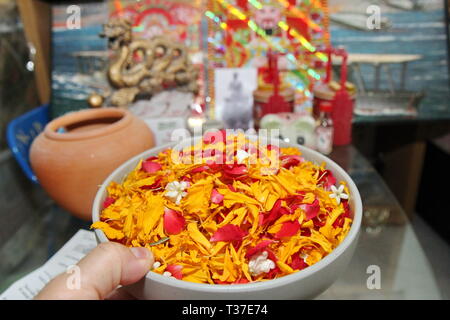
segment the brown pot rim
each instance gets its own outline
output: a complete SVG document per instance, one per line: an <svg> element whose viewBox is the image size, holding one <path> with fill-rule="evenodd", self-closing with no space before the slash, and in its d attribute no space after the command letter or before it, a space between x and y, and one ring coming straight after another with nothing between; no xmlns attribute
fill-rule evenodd
<svg viewBox="0 0 450 320"><path fill-rule="evenodd" d="M106 135L119 130L128 125L132 119L131 113L127 110L115 108L103 108L99 109L88 109L69 113L53 120L47 124L44 130L44 133L47 138L54 140L70 141L87 139ZM104 127L93 129L88 131L60 133L56 132L58 128L83 121L92 120L99 118L105 118L108 117L117 117L118 120Z"/></svg>

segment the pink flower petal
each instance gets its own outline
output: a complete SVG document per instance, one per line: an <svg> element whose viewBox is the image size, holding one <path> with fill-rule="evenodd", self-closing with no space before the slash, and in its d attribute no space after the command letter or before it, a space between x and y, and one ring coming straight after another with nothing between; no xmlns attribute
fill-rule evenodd
<svg viewBox="0 0 450 320"><path fill-rule="evenodd" d="M293 236L299 232L300 226L299 222L296 220L294 221L290 221L284 222L280 230L275 234L275 238L280 239L284 237L289 237Z"/></svg>
<svg viewBox="0 0 450 320"><path fill-rule="evenodd" d="M117 200L111 197L106 197L103 203L103 209L105 209L115 202Z"/></svg>
<svg viewBox="0 0 450 320"><path fill-rule="evenodd" d="M148 173L154 173L158 171L162 168L161 164L158 163L153 161L147 161L147 160L142 163L142 170L143 170Z"/></svg>
<svg viewBox="0 0 450 320"><path fill-rule="evenodd" d="M306 217L306 221L307 221L316 217L319 211L320 207L318 199L315 199L313 203L311 204L304 204L300 205L300 208L305 211Z"/></svg>
<svg viewBox="0 0 450 320"><path fill-rule="evenodd" d="M183 266L174 264L172 264L167 266L165 271L167 271L171 273L173 277L174 277L177 279L182 280L182 272Z"/></svg>
<svg viewBox="0 0 450 320"><path fill-rule="evenodd" d="M220 228L214 233L210 239L211 242L224 241L228 242L233 241L238 241L242 240L242 238L248 234L237 226L232 224L228 224Z"/></svg>
<svg viewBox="0 0 450 320"><path fill-rule="evenodd" d="M293 166L295 166L303 161L303 158L298 155L285 155L280 157L280 163L282 167L288 169Z"/></svg>
<svg viewBox="0 0 450 320"><path fill-rule="evenodd" d="M266 249L273 241L274 240L263 240L254 247L247 250L247 252L245 256L248 260L249 259L256 254L258 254Z"/></svg>
<svg viewBox="0 0 450 320"><path fill-rule="evenodd" d="M213 203L218 204L222 202L224 198L225 197L221 194L215 189L213 189L211 195L211 200Z"/></svg>
<svg viewBox="0 0 450 320"><path fill-rule="evenodd" d="M169 234L174 234L172 235L178 234L184 229L185 223L185 219L180 213L176 211L171 209L165 208L164 213L164 230Z"/></svg>

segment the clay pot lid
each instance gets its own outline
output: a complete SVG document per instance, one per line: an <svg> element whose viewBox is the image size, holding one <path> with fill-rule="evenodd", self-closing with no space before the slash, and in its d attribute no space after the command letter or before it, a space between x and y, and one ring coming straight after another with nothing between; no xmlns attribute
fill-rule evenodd
<svg viewBox="0 0 450 320"><path fill-rule="evenodd" d="M71 141L87 139L95 137L107 135L120 129L128 125L132 119L132 114L127 110L115 108L102 108L98 109L89 109L68 113L49 122L44 129L45 136L50 139L57 140ZM57 132L61 128L72 127L74 127L67 132Z"/></svg>

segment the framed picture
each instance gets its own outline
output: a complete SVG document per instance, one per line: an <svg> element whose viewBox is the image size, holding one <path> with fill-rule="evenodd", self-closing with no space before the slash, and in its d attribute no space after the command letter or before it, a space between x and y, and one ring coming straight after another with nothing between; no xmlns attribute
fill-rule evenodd
<svg viewBox="0 0 450 320"><path fill-rule="evenodd" d="M218 68L214 70L214 85L216 94L215 111L215 118L223 122L226 129L240 129L247 130L253 126L253 92L256 88L257 84L257 70L254 68Z"/></svg>

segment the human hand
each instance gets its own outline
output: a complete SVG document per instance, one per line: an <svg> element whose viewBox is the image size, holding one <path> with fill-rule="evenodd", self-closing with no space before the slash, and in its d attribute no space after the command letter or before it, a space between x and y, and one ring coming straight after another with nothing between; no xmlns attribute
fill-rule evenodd
<svg viewBox="0 0 450 320"><path fill-rule="evenodd" d="M122 290L116 288L120 285L129 285L135 283L144 277L154 262L154 258L152 252L145 248L128 248L120 244L112 242L102 243L93 250L78 263L80 280L80 284L79 288L71 288L68 284L70 281L71 274L65 273L58 276L46 285L43 290L34 298L40 300L92 300L115 299L129 299L133 297Z"/></svg>

